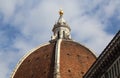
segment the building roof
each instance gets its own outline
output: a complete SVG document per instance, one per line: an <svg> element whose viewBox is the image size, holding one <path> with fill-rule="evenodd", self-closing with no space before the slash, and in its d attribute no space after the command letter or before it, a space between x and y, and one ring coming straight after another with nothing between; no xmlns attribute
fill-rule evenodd
<svg viewBox="0 0 120 78"><path fill-rule="evenodd" d="M119 56L120 58L120 29L118 32L108 45L103 51L97 59L93 64L85 75L84 78L94 78L102 76L102 75L110 66Z"/></svg>
<svg viewBox="0 0 120 78"><path fill-rule="evenodd" d="M20 64L17 68L13 75L13 78L53 78L54 74L54 70L55 56L55 42L53 42L49 44L44 46L40 47L28 55L26 56L28 57L23 58ZM60 68L61 78L73 78L71 77L78 78L76 77L81 78L84 74L89 68L95 60L96 58L92 52L87 48L80 44L72 41L64 40L61 42L60 59Z"/></svg>

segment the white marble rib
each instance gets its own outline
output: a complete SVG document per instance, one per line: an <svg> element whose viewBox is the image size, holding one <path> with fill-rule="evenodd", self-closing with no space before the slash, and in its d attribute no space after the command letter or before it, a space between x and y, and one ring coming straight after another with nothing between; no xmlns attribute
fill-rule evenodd
<svg viewBox="0 0 120 78"><path fill-rule="evenodd" d="M56 44L55 51L55 64L54 67L55 65L54 70L54 78L60 78L60 47L62 39L58 39Z"/></svg>

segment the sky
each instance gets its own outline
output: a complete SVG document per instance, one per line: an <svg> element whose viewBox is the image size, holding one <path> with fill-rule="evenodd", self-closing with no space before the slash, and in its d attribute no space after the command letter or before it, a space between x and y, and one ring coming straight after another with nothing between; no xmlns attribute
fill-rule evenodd
<svg viewBox="0 0 120 78"><path fill-rule="evenodd" d="M71 33L72 39L79 43L84 45L89 48L94 52L96 56L99 56L100 54L119 30L120 30L120 0L0 0L0 78L9 78L16 65L19 61L21 57L32 49L48 42L53 34L52 29L56 21L58 20L59 16L58 12L61 7L64 11L64 18L67 22L69 25L71 29Z"/></svg>

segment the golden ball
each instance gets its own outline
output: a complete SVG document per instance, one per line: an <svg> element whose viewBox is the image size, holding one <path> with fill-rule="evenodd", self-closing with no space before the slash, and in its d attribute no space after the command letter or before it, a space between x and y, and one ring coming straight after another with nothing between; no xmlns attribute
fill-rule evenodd
<svg viewBox="0 0 120 78"><path fill-rule="evenodd" d="M63 10L60 10L59 13L61 15L63 15L64 11L63 13Z"/></svg>

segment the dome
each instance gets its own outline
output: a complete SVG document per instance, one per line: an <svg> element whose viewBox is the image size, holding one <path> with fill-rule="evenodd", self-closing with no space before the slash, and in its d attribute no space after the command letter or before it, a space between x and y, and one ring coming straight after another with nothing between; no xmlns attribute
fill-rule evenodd
<svg viewBox="0 0 120 78"><path fill-rule="evenodd" d="M13 78L53 78L54 74L55 55L55 42L52 42L48 44L40 47L34 51L26 55L19 64L17 68L14 72ZM65 40L64 39L61 43L60 54L60 74L61 78L82 78L82 77L93 63L95 61L96 57L94 55L89 49L82 45L76 42Z"/></svg>
<svg viewBox="0 0 120 78"><path fill-rule="evenodd" d="M55 25L57 27L52 27L54 28L53 33L54 33L51 40L50 40L48 44L44 45L41 46L25 55L18 64L12 74L11 78L82 78L83 76L87 71L96 59L95 55L89 49L82 45L76 42L71 39L70 30L71 32L69 25L64 21L62 15L63 17L63 11L62 11L58 13L60 13L60 17ZM66 26L67 24L67 28Z"/></svg>

